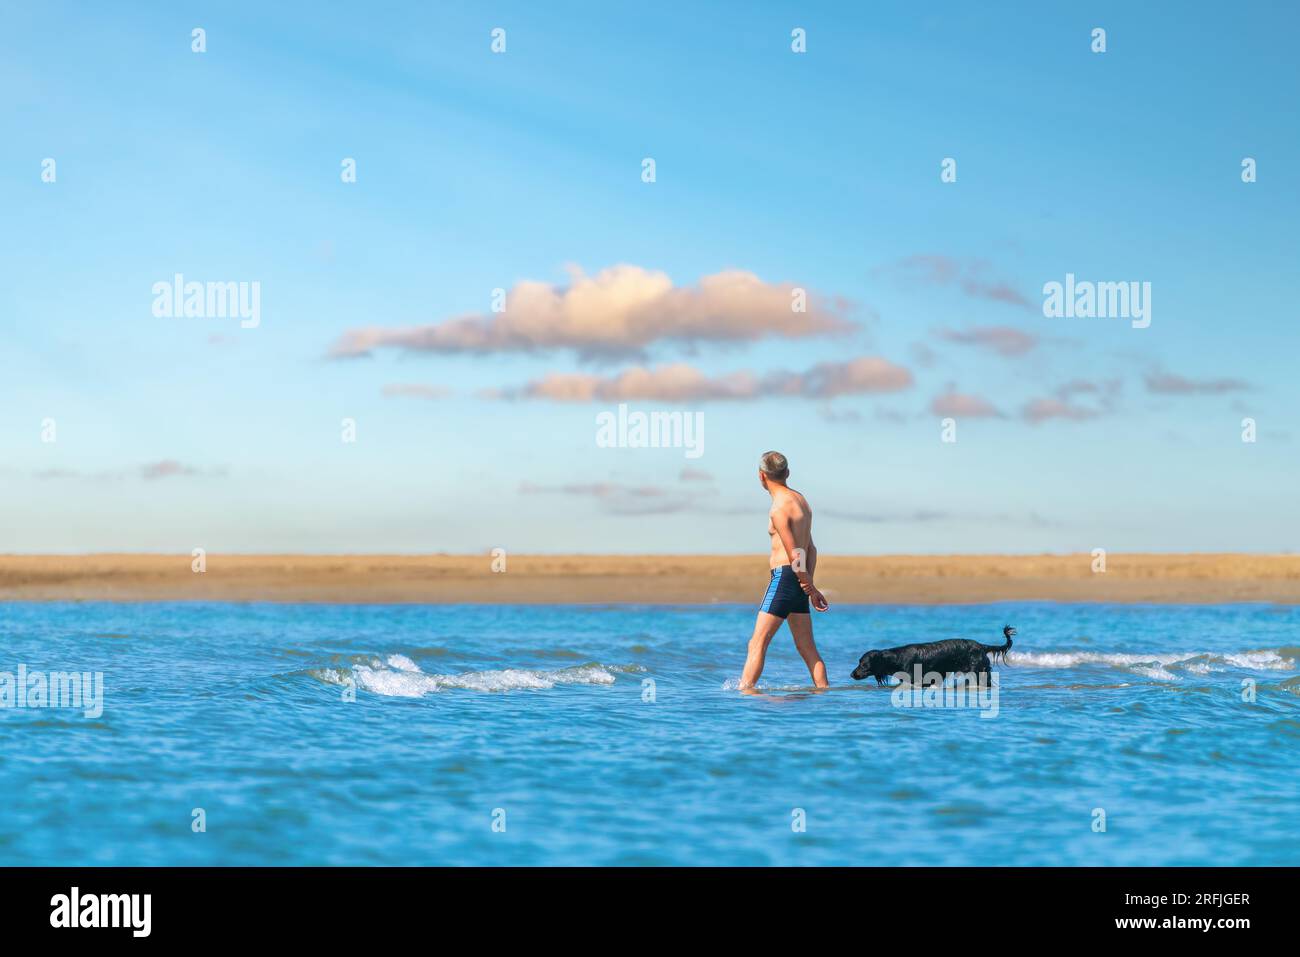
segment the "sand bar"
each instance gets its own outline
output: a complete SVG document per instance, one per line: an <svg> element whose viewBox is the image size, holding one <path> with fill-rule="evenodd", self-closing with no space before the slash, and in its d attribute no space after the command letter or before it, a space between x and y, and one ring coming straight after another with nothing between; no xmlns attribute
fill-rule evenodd
<svg viewBox="0 0 1300 957"><path fill-rule="evenodd" d="M228 555L209 553L205 573L192 572L190 555L126 554L60 555L0 555L0 601L247 601L365 603L616 603L701 604L735 602L758 605L768 578L766 556L674 556L508 555L505 573L493 572L490 555ZM1256 601L1300 603L1300 555L1206 554L1109 554L1105 573L1094 573L1090 554L1007 556L821 556L816 581L833 602L934 604L1026 600L1192 603Z"/></svg>

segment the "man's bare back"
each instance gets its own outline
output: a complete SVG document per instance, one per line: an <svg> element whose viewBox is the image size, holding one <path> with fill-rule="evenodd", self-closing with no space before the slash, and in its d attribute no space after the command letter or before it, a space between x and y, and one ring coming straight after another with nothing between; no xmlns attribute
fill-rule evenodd
<svg viewBox="0 0 1300 957"><path fill-rule="evenodd" d="M761 459L759 481L772 497L769 521L771 579L759 611L739 686L741 690L751 690L763 671L767 646L784 621L788 623L797 649L804 660L816 687L828 687L825 668L813 640L809 606L825 612L829 604L814 583L817 554L811 531L812 510L804 496L786 485L789 469L785 457L778 452L768 452Z"/></svg>
<svg viewBox="0 0 1300 957"><path fill-rule="evenodd" d="M796 490L785 487L780 489L774 489L772 507L769 513L769 533L771 541L770 569L792 563L795 557L787 555L787 550L777 526L778 522L789 528L797 550L802 549L806 555L812 545L811 536L812 514L811 509L803 495Z"/></svg>

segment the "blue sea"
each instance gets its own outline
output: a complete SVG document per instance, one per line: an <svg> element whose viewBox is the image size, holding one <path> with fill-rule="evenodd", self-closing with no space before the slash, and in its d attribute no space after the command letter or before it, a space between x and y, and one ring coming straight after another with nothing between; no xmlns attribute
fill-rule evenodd
<svg viewBox="0 0 1300 957"><path fill-rule="evenodd" d="M0 712L0 865L1294 865L1300 862L1300 608L1273 605L1169 606L1021 603L942 607L837 606L814 621L833 687L816 694L785 630L774 639L760 695L734 691L754 617L752 606L373 606L165 603L0 603L0 674L67 672L103 673L103 710L8 706ZM999 644L1004 623L1020 630L989 707L942 707L945 698L852 682L848 674L866 649L957 636Z"/></svg>

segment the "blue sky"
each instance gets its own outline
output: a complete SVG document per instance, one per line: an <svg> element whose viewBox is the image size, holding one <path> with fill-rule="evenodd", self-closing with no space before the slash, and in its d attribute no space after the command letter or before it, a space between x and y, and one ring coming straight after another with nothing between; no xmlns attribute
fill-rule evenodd
<svg viewBox="0 0 1300 957"><path fill-rule="evenodd" d="M763 552L767 501L754 476L758 454L780 448L814 506L823 553L1290 550L1297 540L1296 313L1300 77L1289 45L1300 16L1285 4L815 4L599 4L349 5L154 4L110 8L51 3L9 11L0 38L0 187L5 255L0 263L0 551L276 551ZM637 285L669 281L672 290L635 314L640 332L619 340L623 286L596 281L582 313L594 334L623 345L584 351L564 323L513 298L520 282L572 304L573 269L589 279L620 265ZM1152 323L1044 317L1042 286L1069 273L1088 280L1151 282ZM597 448L595 418L622 398L634 409L702 412L705 450ZM179 272L189 280L261 283L260 325L242 330L236 318L155 317L151 287ZM731 399L665 392L686 365L697 382L758 382ZM907 372L906 388L843 371L864 358ZM746 274L755 298L703 294L710 276ZM808 315L755 315L803 287L819 305ZM551 399L553 382L575 383L587 401ZM509 326L489 308L495 288L507 289ZM375 348L337 358L360 329ZM955 411L957 442L941 442L940 420ZM1242 158L1257 160L1258 182L1242 183ZM957 160L957 182L940 182L943 158ZM793 28L807 30L807 53L791 52ZM1106 29L1107 52L1090 51L1093 27ZM340 163L356 159L357 183L341 182ZM357 442L340 441L342 419L356 420ZM652 384L639 391L623 377L640 368ZM206 30L207 52L191 52L193 28ZM465 347L464 330L486 330L486 344ZM1257 421L1257 442L1241 441L1244 417ZM489 49L495 27L506 30L506 52ZM655 159L656 182L642 182L642 158ZM44 159L56 160L56 181L42 182Z"/></svg>

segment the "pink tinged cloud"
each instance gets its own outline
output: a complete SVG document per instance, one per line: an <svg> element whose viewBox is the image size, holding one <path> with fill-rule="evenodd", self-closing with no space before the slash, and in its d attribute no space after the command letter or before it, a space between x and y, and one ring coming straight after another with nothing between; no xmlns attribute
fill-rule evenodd
<svg viewBox="0 0 1300 957"><path fill-rule="evenodd" d="M937 354L928 346L923 343L913 343L910 347L910 352L915 363L925 368L929 368L933 366L938 358Z"/></svg>
<svg viewBox="0 0 1300 957"><path fill-rule="evenodd" d="M978 396L950 391L935 398L931 403L930 410L934 415L956 418L968 418L1001 417L999 410L985 399Z"/></svg>
<svg viewBox="0 0 1300 957"><path fill-rule="evenodd" d="M169 459L143 465L140 470L141 477L148 480L179 476L190 476L200 474L197 469L187 466L175 460Z"/></svg>
<svg viewBox="0 0 1300 957"><path fill-rule="evenodd" d="M1064 398L1076 394L1097 394L1103 390L1103 386L1089 380L1075 379L1067 382L1058 389L1056 394ZM1109 392L1118 389L1118 380L1112 380L1104 386Z"/></svg>
<svg viewBox="0 0 1300 957"><path fill-rule="evenodd" d="M1146 389L1152 393L1178 395L1215 395L1248 390L1250 386L1242 380L1229 378L1194 380L1176 374L1152 373L1145 377Z"/></svg>
<svg viewBox="0 0 1300 957"><path fill-rule="evenodd" d="M633 486L611 481L600 481L585 483L570 483L558 485L543 485L527 482L520 483L519 490L521 494L558 495L597 502L602 510L608 514L639 516L666 514L696 510L700 506L696 499L702 494L717 494L697 490L688 495L673 493L663 487L652 485Z"/></svg>
<svg viewBox="0 0 1300 957"><path fill-rule="evenodd" d="M730 270L702 277L695 286L675 286L667 274L631 265L616 265L589 276L572 267L568 287L522 280L507 294L504 312L459 316L436 324L408 327L371 327L348 330L330 347L331 358L367 356L379 348L414 352L483 354L571 349L584 358L614 358L640 355L653 343L749 342L766 338L796 339L850 331L852 324L844 317L849 304L808 293L803 311L796 311L793 283L766 283L748 271Z"/></svg>
<svg viewBox="0 0 1300 957"><path fill-rule="evenodd" d="M944 329L939 332L941 338L954 343L985 348L1005 357L1018 357L1031 351L1038 343L1038 337L1008 326L982 326L959 331Z"/></svg>
<svg viewBox="0 0 1300 957"><path fill-rule="evenodd" d="M807 397L826 398L852 394L897 392L909 388L913 383L912 373L907 369L879 357L860 357L849 361L840 363L830 362L820 363L799 377L799 393Z"/></svg>
<svg viewBox="0 0 1300 957"><path fill-rule="evenodd" d="M1114 378L1098 381L1075 379L1068 381L1056 389L1053 396L1033 400L1023 405L1020 415L1026 422L1036 424L1053 419L1076 421L1087 421L1114 412L1123 384L1121 379ZM1088 395L1094 403L1089 406L1079 405L1073 399L1079 395Z"/></svg>
<svg viewBox="0 0 1300 957"><path fill-rule="evenodd" d="M1026 298L1008 284L1002 282L987 284L972 280L964 280L962 289L971 296L1028 308L1030 304Z"/></svg>
<svg viewBox="0 0 1300 957"><path fill-rule="evenodd" d="M1032 304L1009 284L1003 281L987 281L982 277L988 265L980 260L962 261L949 256L930 254L918 254L906 258L899 262L896 268L906 276L923 283L942 286L955 286L968 296L1028 308Z"/></svg>
<svg viewBox="0 0 1300 957"><path fill-rule="evenodd" d="M1022 417L1030 423L1037 424L1052 419L1062 419L1076 421L1086 421L1097 417L1100 413L1096 410L1075 405L1058 399L1046 398L1028 402L1022 410Z"/></svg>
<svg viewBox="0 0 1300 957"><path fill-rule="evenodd" d="M37 479L73 479L118 480L135 477L149 481L177 477L220 477L226 474L225 467L203 468L187 465L175 459L163 459L127 469L105 470L94 472L85 472L63 469L47 469L33 473Z"/></svg>
<svg viewBox="0 0 1300 957"><path fill-rule="evenodd" d="M665 490L657 486L630 486L615 482L570 483L550 486L526 482L522 482L519 487L519 491L524 494L560 494L581 496L605 499L617 496L625 496L639 498L657 498L668 494Z"/></svg>
<svg viewBox="0 0 1300 957"><path fill-rule="evenodd" d="M917 280L941 285L953 282L960 276L961 268L957 260L947 256L931 254L916 254L903 259L897 264L897 268Z"/></svg>
<svg viewBox="0 0 1300 957"><path fill-rule="evenodd" d="M747 371L712 377L687 364L675 364L654 368L633 367L611 377L578 373L560 373L548 375L519 389L484 393L485 397L540 399L559 402L624 401L700 402L707 401L752 400L777 396L824 398L854 394L895 392L911 387L913 380L911 371L878 357L863 357L841 363L821 363L802 373L775 372L759 377Z"/></svg>
<svg viewBox="0 0 1300 957"><path fill-rule="evenodd" d="M436 386L420 384L387 384L382 389L382 395L387 398L397 398L404 397L434 400L446 398L451 395L450 390L440 386Z"/></svg>
<svg viewBox="0 0 1300 957"><path fill-rule="evenodd" d="M759 393L759 382L750 373L740 373L712 379L693 367L683 364L674 364L652 369L634 367L611 377L573 373L550 374L513 393L506 394L525 398L567 402L646 400L672 402L737 399L751 398Z"/></svg>

